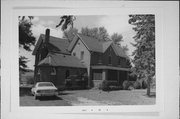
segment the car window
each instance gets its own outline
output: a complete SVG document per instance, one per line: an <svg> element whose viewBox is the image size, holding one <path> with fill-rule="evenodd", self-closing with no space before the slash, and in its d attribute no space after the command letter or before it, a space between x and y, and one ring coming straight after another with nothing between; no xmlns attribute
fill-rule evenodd
<svg viewBox="0 0 180 119"><path fill-rule="evenodd" d="M40 83L39 82L38 87L42 87L51 86L55 86L51 83Z"/></svg>

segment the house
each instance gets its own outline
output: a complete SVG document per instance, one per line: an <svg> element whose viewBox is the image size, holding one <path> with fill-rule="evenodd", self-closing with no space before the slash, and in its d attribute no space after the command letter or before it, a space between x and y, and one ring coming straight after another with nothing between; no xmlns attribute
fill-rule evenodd
<svg viewBox="0 0 180 119"><path fill-rule="evenodd" d="M43 34L41 34L35 46L34 50L32 54L35 55L35 65L34 76L35 82L42 81L48 81L52 82L59 88L64 88L65 84L65 80L68 76L73 75L82 75L86 73L87 72L87 68L83 65L77 57L71 55L71 53L67 50L69 45L69 43L67 39L63 39L50 36L50 31L51 30L47 29L45 35Z"/></svg>
<svg viewBox="0 0 180 119"><path fill-rule="evenodd" d="M89 79L89 86L92 87L97 87L105 80L111 81L119 84L121 86L124 80L128 80L128 76L129 68L128 62L129 58L127 56L124 52L122 48L116 44L111 40L103 42L104 41L98 41L97 39L80 34L76 34L73 40L70 44L68 48L68 51L74 56L78 57L78 59L80 59L82 64L84 64L87 68Z"/></svg>
<svg viewBox="0 0 180 119"><path fill-rule="evenodd" d="M102 81L106 80L117 83L122 86L123 81L128 79L129 68L127 64L129 59L128 58L121 47L117 45L111 40L105 42L96 40L97 39L80 34L76 34L70 44L67 39L63 39L50 36L50 32L48 28L45 35L41 34L37 42L34 50L32 55L35 55L35 66L34 77L35 81L50 81L54 83L58 87L64 87L65 80L68 76L76 74L77 75L82 75L86 73L88 74L88 87L98 87L102 82Z"/></svg>

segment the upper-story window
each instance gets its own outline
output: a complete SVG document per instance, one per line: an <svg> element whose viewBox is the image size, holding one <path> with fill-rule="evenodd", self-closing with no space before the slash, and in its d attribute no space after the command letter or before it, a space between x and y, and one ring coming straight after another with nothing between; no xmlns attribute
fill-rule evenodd
<svg viewBox="0 0 180 119"><path fill-rule="evenodd" d="M110 55L108 58L108 64L112 64L112 60Z"/></svg>
<svg viewBox="0 0 180 119"><path fill-rule="evenodd" d="M102 62L102 55L100 54L98 54L98 64L101 64Z"/></svg>
<svg viewBox="0 0 180 119"><path fill-rule="evenodd" d="M81 60L85 59L84 58L84 51L81 51Z"/></svg>
<svg viewBox="0 0 180 119"><path fill-rule="evenodd" d="M121 65L121 58L119 56L118 61L118 65Z"/></svg>
<svg viewBox="0 0 180 119"><path fill-rule="evenodd" d="M56 69L53 67L51 71L51 75L56 75Z"/></svg>

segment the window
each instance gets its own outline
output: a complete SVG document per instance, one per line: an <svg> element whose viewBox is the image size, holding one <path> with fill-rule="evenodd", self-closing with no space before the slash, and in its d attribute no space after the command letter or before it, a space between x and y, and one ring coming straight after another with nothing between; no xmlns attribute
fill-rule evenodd
<svg viewBox="0 0 180 119"><path fill-rule="evenodd" d="M40 75L40 70L39 68L37 74Z"/></svg>
<svg viewBox="0 0 180 119"><path fill-rule="evenodd" d="M81 60L85 59L84 58L84 51L81 51Z"/></svg>
<svg viewBox="0 0 180 119"><path fill-rule="evenodd" d="M101 64L102 62L101 56L103 55L99 54L98 55L98 64Z"/></svg>
<svg viewBox="0 0 180 119"><path fill-rule="evenodd" d="M118 58L118 65L122 64L121 63L121 58Z"/></svg>
<svg viewBox="0 0 180 119"><path fill-rule="evenodd" d="M67 70L66 73L66 78L68 78L70 74L69 70Z"/></svg>
<svg viewBox="0 0 180 119"><path fill-rule="evenodd" d="M52 68L51 73L51 75L56 75L56 69L54 68Z"/></svg>
<svg viewBox="0 0 180 119"><path fill-rule="evenodd" d="M111 57L112 56L109 56L108 61L109 64L112 64Z"/></svg>

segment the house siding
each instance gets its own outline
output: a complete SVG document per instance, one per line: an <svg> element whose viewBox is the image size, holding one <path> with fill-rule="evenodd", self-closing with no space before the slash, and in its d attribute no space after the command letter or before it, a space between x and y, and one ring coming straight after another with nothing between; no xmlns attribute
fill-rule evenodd
<svg viewBox="0 0 180 119"><path fill-rule="evenodd" d="M91 59L91 65L107 65L116 67L120 67L125 68L127 67L126 63L126 59L122 57L117 56L114 51L112 47L110 46L105 52L105 53L94 52L90 55L92 56ZM109 56L111 56L111 64L109 64ZM119 62L119 57L120 59L120 65Z"/></svg>
<svg viewBox="0 0 180 119"><path fill-rule="evenodd" d="M91 53L90 52L80 39L79 39L76 44L73 50L72 51L72 56L75 52L77 58L82 60L81 61L87 68L88 74L89 76L90 74L90 65ZM84 56L83 59L81 59L81 54L82 50L84 52Z"/></svg>
<svg viewBox="0 0 180 119"><path fill-rule="evenodd" d="M66 73L68 70L69 72L69 76L72 75L84 74L86 71L86 69L80 68L63 67L39 67L40 69L40 74L38 82L39 81L50 82L54 83L57 88L58 86L58 89L64 89L65 87L65 79L67 78ZM54 75L51 74L52 68L55 68L56 72L56 74Z"/></svg>

